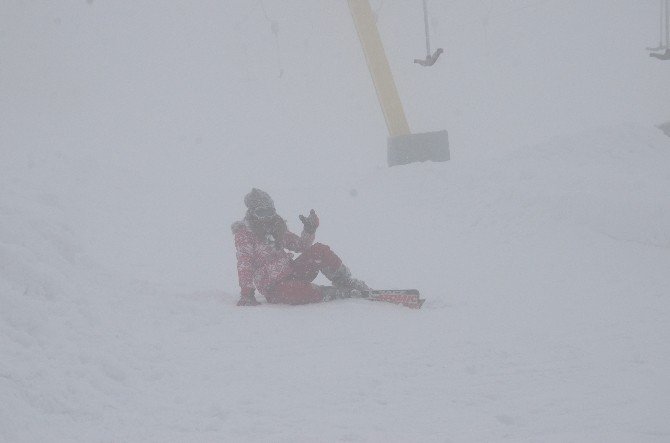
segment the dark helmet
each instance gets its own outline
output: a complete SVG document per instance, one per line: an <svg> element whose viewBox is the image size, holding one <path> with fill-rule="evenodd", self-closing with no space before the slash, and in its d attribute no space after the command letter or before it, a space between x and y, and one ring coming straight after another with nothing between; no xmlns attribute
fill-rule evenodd
<svg viewBox="0 0 670 443"><path fill-rule="evenodd" d="M244 201L249 213L259 218L265 218L274 216L276 212L272 198L265 192L256 188L252 188L251 192L245 196Z"/></svg>

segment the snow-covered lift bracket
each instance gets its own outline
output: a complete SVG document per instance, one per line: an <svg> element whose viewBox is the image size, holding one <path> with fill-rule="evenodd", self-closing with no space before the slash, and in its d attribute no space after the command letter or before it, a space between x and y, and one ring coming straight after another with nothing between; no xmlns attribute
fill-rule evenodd
<svg viewBox="0 0 670 443"><path fill-rule="evenodd" d="M443 52L443 48L438 48L436 51L431 53L431 51L429 25L427 4L427 0L423 0L424 23L425 27L426 49L426 59L414 59L414 63L419 64L425 67L429 67L434 65L439 57Z"/></svg>
<svg viewBox="0 0 670 443"><path fill-rule="evenodd" d="M443 48L439 48L432 54L429 53L431 52L428 52L425 59L414 59L414 63L422 65L422 66L429 67L434 65L438 58L443 52Z"/></svg>
<svg viewBox="0 0 670 443"><path fill-rule="evenodd" d="M650 56L661 60L670 60L670 0L660 0L660 34L658 47L652 48L647 48L647 50L651 51ZM663 52L658 52L658 51L666 50Z"/></svg>
<svg viewBox="0 0 670 443"><path fill-rule="evenodd" d="M450 159L448 136L447 130L417 134L412 134L409 127L375 21L373 12L368 0L348 0L349 6L362 47L389 133L387 157L389 166L401 165L415 162L428 161L446 161Z"/></svg>

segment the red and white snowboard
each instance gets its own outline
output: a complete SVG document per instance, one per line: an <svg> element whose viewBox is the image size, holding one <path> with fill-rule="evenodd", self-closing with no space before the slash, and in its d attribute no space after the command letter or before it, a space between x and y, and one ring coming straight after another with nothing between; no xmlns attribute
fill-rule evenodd
<svg viewBox="0 0 670 443"><path fill-rule="evenodd" d="M362 293L362 297L372 301L379 301L402 305L414 309L419 309L426 300L421 298L418 290L414 289L396 290L375 290L365 291Z"/></svg>

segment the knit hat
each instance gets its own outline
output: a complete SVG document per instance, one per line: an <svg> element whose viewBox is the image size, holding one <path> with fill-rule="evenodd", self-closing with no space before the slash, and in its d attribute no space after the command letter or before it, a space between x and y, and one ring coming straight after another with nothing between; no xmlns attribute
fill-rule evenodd
<svg viewBox="0 0 670 443"><path fill-rule="evenodd" d="M271 197L265 192L261 190L256 188L252 188L251 192L246 195L244 199L245 204L248 209L253 210L259 208L274 208L274 203Z"/></svg>

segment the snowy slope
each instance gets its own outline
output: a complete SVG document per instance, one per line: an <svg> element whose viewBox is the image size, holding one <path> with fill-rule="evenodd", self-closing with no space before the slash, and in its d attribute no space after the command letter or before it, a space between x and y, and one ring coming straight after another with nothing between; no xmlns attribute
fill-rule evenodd
<svg viewBox="0 0 670 443"><path fill-rule="evenodd" d="M295 308L272 306L244 309L235 307L236 294L205 290L180 292L102 275L92 264L76 259L76 237L62 225L60 211L17 188L4 195L2 301L2 439L9 441L72 440L85 441L273 440L426 441L488 441L509 438L516 441L664 441L670 433L663 409L670 390L666 377L670 364L667 342L670 287L668 164L670 143L657 129L631 126L617 130L610 128L561 138L486 162L411 165L358 178L351 188L339 183L319 189L331 204L321 212L324 224L320 237L339 251L356 271L373 285L418 286L429 299L422 312L355 300ZM291 205L289 194L304 192L290 189L276 195L280 208Z"/></svg>
<svg viewBox="0 0 670 443"><path fill-rule="evenodd" d="M435 43L448 50L434 70L424 70L409 63L423 51L420 5L374 1L379 25L412 127L417 131L449 129L453 161L385 168L385 129L344 1L292 1L140 2L112 2L8 2L0 16L3 63L0 84L0 441L668 441L670 286L670 139L655 127L669 117L668 66L649 59L643 49L656 39L656 2L463 1L431 2ZM299 307L236 308L237 282L230 224L243 215L242 197L253 185L269 191L292 229L299 230L298 214L316 208L322 223L316 237L339 253L358 276L377 287L418 287L429 300L420 312L358 300Z"/></svg>

